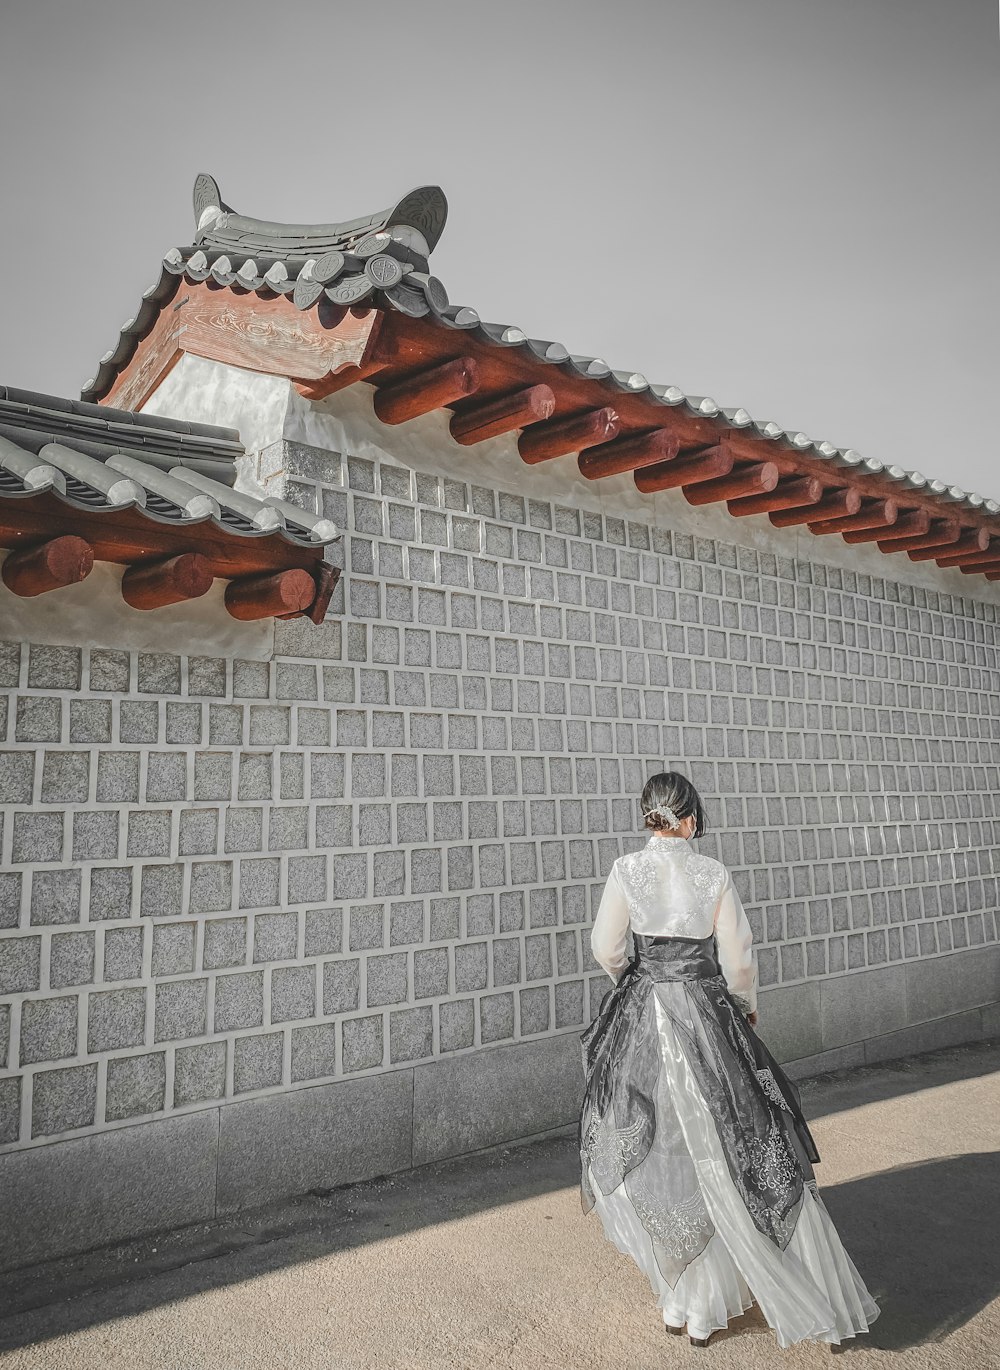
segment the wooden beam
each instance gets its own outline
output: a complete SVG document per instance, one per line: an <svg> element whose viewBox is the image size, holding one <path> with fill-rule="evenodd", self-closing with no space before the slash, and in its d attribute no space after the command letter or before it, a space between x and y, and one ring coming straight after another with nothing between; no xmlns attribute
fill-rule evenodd
<svg viewBox="0 0 1000 1370"><path fill-rule="evenodd" d="M828 492L818 503L805 506L776 510L768 515L770 522L777 527L785 527L806 524L813 525L823 519L836 519L856 514L860 511L862 501L860 493L854 489L841 489Z"/></svg>
<svg viewBox="0 0 1000 1370"><path fill-rule="evenodd" d="M206 559L198 553L187 552L162 560L132 565L125 571L121 586L122 596L126 603L138 610L151 610L203 596L211 587L214 577Z"/></svg>
<svg viewBox="0 0 1000 1370"><path fill-rule="evenodd" d="M83 581L91 572L95 558L93 546L76 535L64 535L34 546L11 551L4 561L0 575L7 588L20 597L33 597L52 590Z"/></svg>
<svg viewBox="0 0 1000 1370"><path fill-rule="evenodd" d="M874 499L857 513L813 524L810 520L810 530L818 535L840 533L865 529L883 529L894 524L897 520L899 511L897 502L892 499Z"/></svg>
<svg viewBox="0 0 1000 1370"><path fill-rule="evenodd" d="M593 409L565 418L553 419L522 433L518 441L518 449L523 461L533 464L610 442L619 434L621 424L617 411L609 406Z"/></svg>
<svg viewBox="0 0 1000 1370"><path fill-rule="evenodd" d="M944 553L940 545L936 547L924 547L909 551L908 556L913 561L935 560L942 555L956 555L960 557L966 554L975 554L986 550L991 544L991 535L986 528L967 530L953 543L949 545Z"/></svg>
<svg viewBox="0 0 1000 1370"><path fill-rule="evenodd" d="M635 470L652 464L673 460L679 453L679 443L677 437L665 428L633 435L591 447L580 454L578 461L579 470L587 479L596 479Z"/></svg>
<svg viewBox="0 0 1000 1370"><path fill-rule="evenodd" d="M897 538L889 533L878 543L880 550L885 552L908 551L944 547L957 542L962 533L961 525L956 521L937 519L932 519L930 529L925 535Z"/></svg>
<svg viewBox="0 0 1000 1370"><path fill-rule="evenodd" d="M438 409L475 393L480 383L476 361L467 355L437 366L417 372L378 390L374 400L375 413L381 422L392 425L402 423Z"/></svg>
<svg viewBox="0 0 1000 1370"><path fill-rule="evenodd" d="M323 555L320 548L291 542L278 532L256 536L238 536L209 520L173 521L151 519L135 506L90 510L67 504L51 491L0 502L0 547L25 548L63 533L86 539L96 559L126 565L148 560L162 560L188 550L205 556L215 576L227 579L296 567L314 568Z"/></svg>
<svg viewBox="0 0 1000 1370"><path fill-rule="evenodd" d="M644 493L652 493L728 475L734 464L734 457L727 444L723 443L695 453L686 454L673 459L635 472L634 479L637 488Z"/></svg>
<svg viewBox="0 0 1000 1370"><path fill-rule="evenodd" d="M242 621L250 621L269 617L284 616L308 610L317 594L315 579L304 569L293 569L270 575L247 577L231 581L225 592L225 607L231 616Z"/></svg>
<svg viewBox="0 0 1000 1370"><path fill-rule="evenodd" d="M994 556L993 562L964 564L957 568L964 574L978 574L991 573L996 571L1000 571L1000 556Z"/></svg>
<svg viewBox="0 0 1000 1370"><path fill-rule="evenodd" d="M808 477L781 480L773 490L728 500L728 511L736 517L764 513L790 508L800 508L806 505L816 505L823 496L824 486L818 478Z"/></svg>
<svg viewBox="0 0 1000 1370"><path fill-rule="evenodd" d="M683 493L686 500L695 506L774 491L779 482L780 472L774 463L766 462L760 464L733 470L730 474L684 486Z"/></svg>
<svg viewBox="0 0 1000 1370"><path fill-rule="evenodd" d="M888 550L897 550L893 545L896 541L902 541L914 536L922 536L929 530L930 519L926 512L917 510L910 512L897 519L896 523L888 530L877 528L843 532L844 541L854 544L885 541L890 543Z"/></svg>
<svg viewBox="0 0 1000 1370"><path fill-rule="evenodd" d="M940 549L936 559L940 567L961 566L971 566L982 565L1000 559L1000 542L992 538L985 548L974 551L963 552L958 550Z"/></svg>
<svg viewBox="0 0 1000 1370"><path fill-rule="evenodd" d="M485 402L465 410L451 418L450 431L453 439L463 445L472 445L533 424L549 419L555 410L555 398L551 387L545 384L537 384Z"/></svg>

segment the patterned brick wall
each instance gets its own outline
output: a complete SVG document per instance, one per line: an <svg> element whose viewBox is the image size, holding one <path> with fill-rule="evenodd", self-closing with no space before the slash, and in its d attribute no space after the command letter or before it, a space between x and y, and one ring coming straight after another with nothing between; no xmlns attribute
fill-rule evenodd
<svg viewBox="0 0 1000 1370"><path fill-rule="evenodd" d="M996 942L1000 703L995 605L700 537L288 443L269 469L288 497L329 514L345 527L346 573L329 624L280 623L272 662L6 643L0 655L0 800L0 1141L8 1148L507 1041L581 1030L608 983L589 957L588 927L612 859L641 843L635 800L650 770L685 767L708 800L715 827L700 847L730 865L752 920L764 988Z"/></svg>

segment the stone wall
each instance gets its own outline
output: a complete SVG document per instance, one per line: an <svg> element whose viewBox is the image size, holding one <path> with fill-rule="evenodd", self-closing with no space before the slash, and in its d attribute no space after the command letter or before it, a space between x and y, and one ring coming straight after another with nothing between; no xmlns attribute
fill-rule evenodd
<svg viewBox="0 0 1000 1370"><path fill-rule="evenodd" d="M571 504L285 440L261 458L260 480L343 525L346 572L327 624L278 623L271 660L9 641L0 653L3 830L0 887L0 1184L9 1264L534 1133L572 1122L581 1077L578 1036L610 983L589 955L589 928L611 861L642 842L635 801L650 771L684 768L708 800L713 829L698 845L730 866L753 925L762 988L760 1033L800 1072L1000 1032L997 871L1000 711L996 601L889 579L824 560L818 538L808 559Z"/></svg>

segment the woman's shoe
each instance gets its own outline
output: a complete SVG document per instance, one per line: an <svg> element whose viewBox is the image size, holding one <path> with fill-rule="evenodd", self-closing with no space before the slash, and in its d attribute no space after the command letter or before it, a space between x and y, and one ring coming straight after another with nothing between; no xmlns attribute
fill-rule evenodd
<svg viewBox="0 0 1000 1370"><path fill-rule="evenodd" d="M665 1321L664 1325L667 1332L673 1335L682 1335L684 1330L683 1326L675 1326Z"/></svg>
<svg viewBox="0 0 1000 1370"><path fill-rule="evenodd" d="M692 1335L689 1335L689 1340L691 1345L701 1347L708 1347L711 1334L709 1335L703 1338L698 1338Z"/></svg>

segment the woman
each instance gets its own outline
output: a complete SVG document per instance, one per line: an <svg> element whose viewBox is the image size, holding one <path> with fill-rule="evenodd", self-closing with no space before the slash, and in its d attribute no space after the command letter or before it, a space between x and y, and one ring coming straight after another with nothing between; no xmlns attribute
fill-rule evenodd
<svg viewBox="0 0 1000 1370"><path fill-rule="evenodd" d="M605 997L595 1020L582 1036L586 1082L579 1132L584 1212L596 1207L607 1235L648 1276L667 1329L700 1345L757 1301L782 1348L804 1339L834 1343L867 1330L880 1311L843 1246L816 1186L812 1166L821 1159L800 1108L799 1092L756 1035L756 974L750 925L728 871L720 862L691 850L689 839L705 833L704 807L693 784L675 771L652 776L642 792L641 809L651 833L643 849L615 860L590 936L594 956L617 984ZM625 939L631 926L636 954L628 960Z"/></svg>

